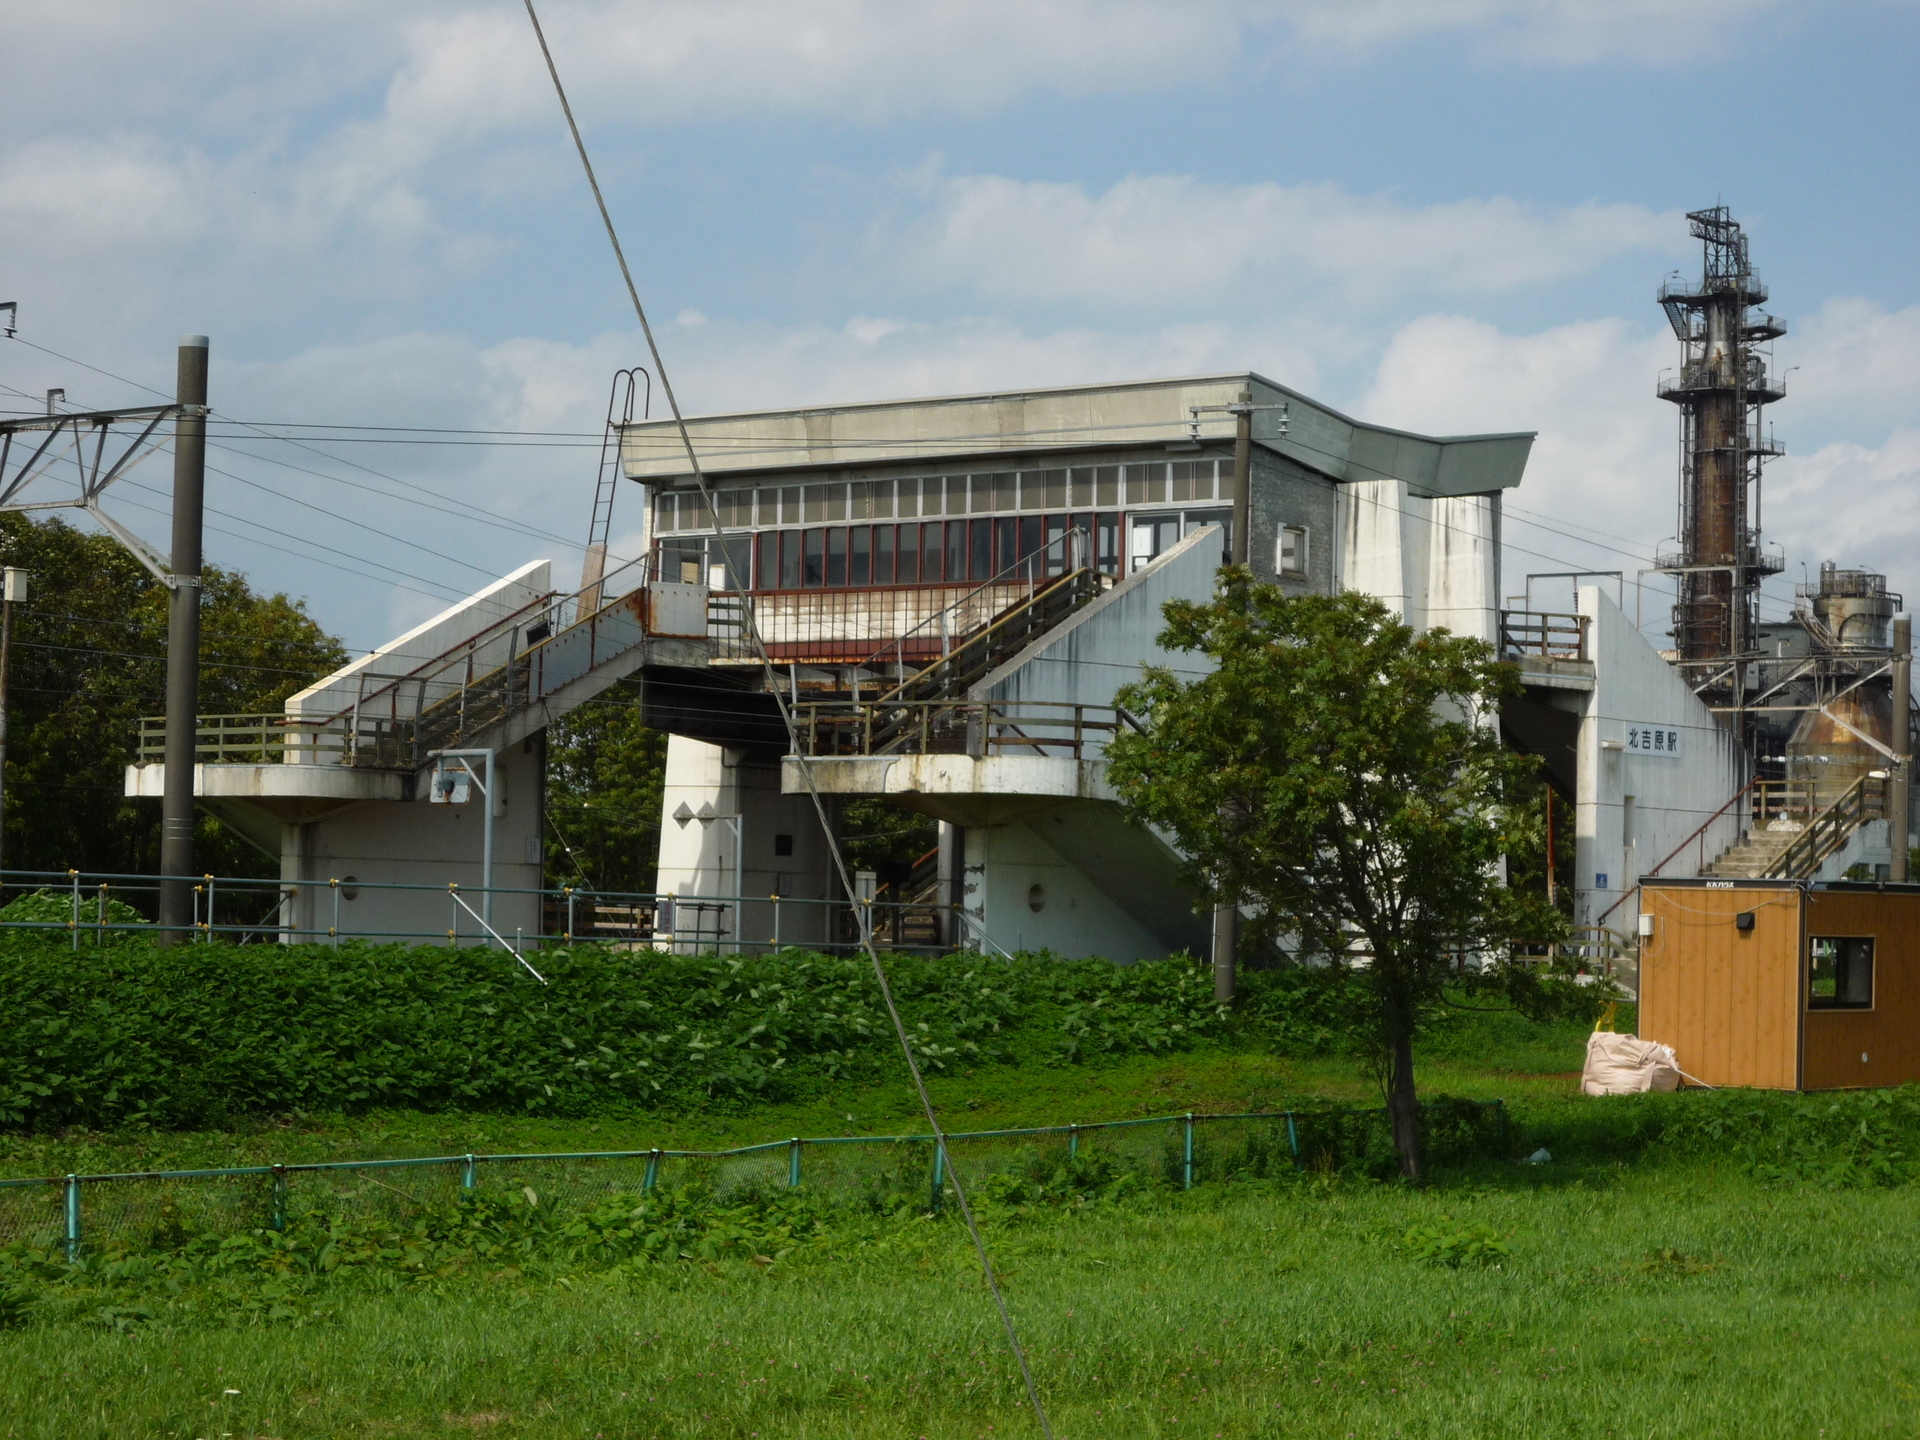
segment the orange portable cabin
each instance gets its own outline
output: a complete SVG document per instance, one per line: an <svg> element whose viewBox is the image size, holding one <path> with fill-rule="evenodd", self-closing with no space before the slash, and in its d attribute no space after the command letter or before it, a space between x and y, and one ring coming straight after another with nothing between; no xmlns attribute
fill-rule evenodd
<svg viewBox="0 0 1920 1440"><path fill-rule="evenodd" d="M1699 879L1642 882L1638 1034L1673 1047L1685 1074L1710 1085L1806 1090L1898 1085L1920 1079L1920 884Z"/></svg>

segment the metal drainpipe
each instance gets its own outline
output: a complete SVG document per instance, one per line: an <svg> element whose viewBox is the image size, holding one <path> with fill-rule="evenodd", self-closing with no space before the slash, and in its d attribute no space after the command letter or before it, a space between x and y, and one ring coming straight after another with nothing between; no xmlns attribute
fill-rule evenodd
<svg viewBox="0 0 1920 1440"><path fill-rule="evenodd" d="M1892 699L1893 746L1896 755L1888 787L1887 811L1891 854L1889 874L1892 880L1903 883L1909 879L1909 815L1911 775L1911 619L1903 612L1893 619Z"/></svg>

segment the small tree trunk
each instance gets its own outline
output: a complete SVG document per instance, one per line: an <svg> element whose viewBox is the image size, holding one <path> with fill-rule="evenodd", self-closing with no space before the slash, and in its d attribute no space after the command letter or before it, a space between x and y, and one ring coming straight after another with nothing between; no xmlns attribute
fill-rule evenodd
<svg viewBox="0 0 1920 1440"><path fill-rule="evenodd" d="M1392 1136L1399 1159L1401 1177L1417 1181L1422 1174L1418 1127L1418 1107L1412 1052L1412 1016L1409 1007L1397 997L1388 998L1385 1014L1388 1070L1387 1105Z"/></svg>

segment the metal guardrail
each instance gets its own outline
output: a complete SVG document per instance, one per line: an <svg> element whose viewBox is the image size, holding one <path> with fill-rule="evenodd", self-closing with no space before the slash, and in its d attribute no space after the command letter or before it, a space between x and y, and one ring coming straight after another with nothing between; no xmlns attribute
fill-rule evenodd
<svg viewBox="0 0 1920 1440"><path fill-rule="evenodd" d="M723 1150L637 1149L579 1152L452 1155L159 1171L0 1178L0 1243L60 1254L72 1264L92 1245L149 1234L161 1206L175 1224L209 1229L285 1231L305 1206L335 1218L353 1210L385 1217L418 1212L487 1190L484 1180L499 1174L503 1193L556 1202L562 1193L589 1200L649 1194L691 1182L721 1193L751 1186L872 1193L877 1184L923 1197L929 1211L939 1212L951 1191L949 1164L990 1160L992 1149L1052 1144L1069 1160L1089 1141L1102 1142L1103 1152L1182 1190L1235 1174L1238 1167L1271 1159L1301 1170L1347 1126L1385 1116L1384 1109L1329 1107L1321 1109L1166 1115L1114 1121L945 1133L938 1143L932 1134L796 1137ZM1420 1105L1425 1113L1492 1116L1495 1146L1505 1146L1508 1126L1503 1100L1443 1100ZM406 1180L405 1189L379 1176Z"/></svg>
<svg viewBox="0 0 1920 1440"><path fill-rule="evenodd" d="M1504 658L1536 657L1557 660L1585 661L1589 659L1587 637L1591 619L1584 615L1521 611L1502 611L1500 615L1500 651Z"/></svg>
<svg viewBox="0 0 1920 1440"><path fill-rule="evenodd" d="M519 956L555 946L601 943L687 954L714 952L764 953L793 947L835 953L857 951L869 930L900 952L1009 954L963 906L917 899L816 899L797 896L604 891L582 886L543 888L366 882L350 876L308 880L202 875L181 877L193 892L192 933L199 943L339 943L355 941L499 947ZM146 921L113 919L115 902L152 913L163 877L112 872L0 871L0 900L41 891L58 894L63 903L59 920L0 920L0 931L43 931L65 936L74 949L104 943L109 937L154 935L157 927ZM444 929L402 929L358 921L355 906L363 892L441 897L449 925ZM517 897L536 924L531 931L501 919ZM490 894L499 929L485 927L475 907ZM313 923L297 925L297 902L308 899ZM925 943L907 939L915 933L946 937Z"/></svg>
<svg viewBox="0 0 1920 1440"><path fill-rule="evenodd" d="M1869 774L1863 776L1830 806L1818 813L1786 848L1767 871L1767 878L1805 879L1813 875L1827 858L1841 849L1860 825L1886 816L1887 780Z"/></svg>
<svg viewBox="0 0 1920 1440"><path fill-rule="evenodd" d="M1057 702L883 701L867 702L826 702L800 705L795 719L803 754L811 756L859 756L889 754L964 754L977 758L1010 754L1046 755L1077 759L1086 758L1105 745L1105 738L1122 728L1123 714L1116 707Z"/></svg>

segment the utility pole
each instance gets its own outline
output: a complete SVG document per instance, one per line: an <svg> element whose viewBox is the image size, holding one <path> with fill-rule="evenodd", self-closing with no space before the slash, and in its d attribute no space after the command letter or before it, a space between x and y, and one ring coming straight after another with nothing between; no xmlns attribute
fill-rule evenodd
<svg viewBox="0 0 1920 1440"><path fill-rule="evenodd" d="M28 577L24 570L7 567L0 574L0 857L4 853L5 772L8 729L8 692L13 606L16 601L25 601ZM0 858L0 874L5 862Z"/></svg>
<svg viewBox="0 0 1920 1440"><path fill-rule="evenodd" d="M173 944L192 933L195 806L194 787L197 723L206 410L209 348L207 336L183 336L178 350L177 401L182 408L175 421L172 535L169 569L173 578L169 615L164 780L160 865L159 942Z"/></svg>
<svg viewBox="0 0 1920 1440"><path fill-rule="evenodd" d="M1903 612L1893 618L1892 695L1891 715L1894 756L1886 806L1891 854L1889 876L1894 881L1909 881L1909 816L1912 760L1910 703L1911 689L1911 618Z"/></svg>
<svg viewBox="0 0 1920 1440"><path fill-rule="evenodd" d="M1250 508L1252 429L1252 395L1250 389L1242 389L1236 404L1228 408L1235 418L1235 444L1233 460L1233 501L1230 553L1232 564L1250 565Z"/></svg>

